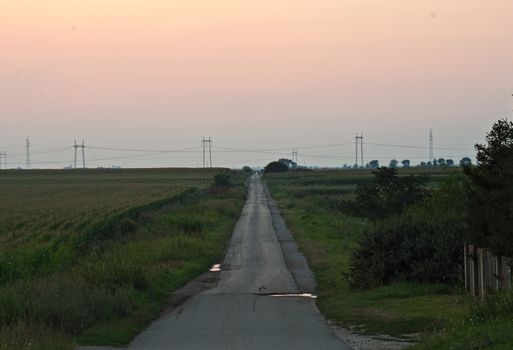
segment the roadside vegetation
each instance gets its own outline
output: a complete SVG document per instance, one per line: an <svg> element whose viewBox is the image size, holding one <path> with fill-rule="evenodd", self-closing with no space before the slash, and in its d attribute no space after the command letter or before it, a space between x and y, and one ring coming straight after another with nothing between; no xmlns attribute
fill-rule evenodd
<svg viewBox="0 0 513 350"><path fill-rule="evenodd" d="M355 267L366 260L364 252L357 254L365 237L372 241L372 230L379 230L372 219L362 215L361 207L356 212L353 205L358 186L374 186L375 176L368 168L353 170L292 172L278 174L268 174L265 179L301 249L305 254L317 278L318 305L322 313L335 324L368 334L385 334L403 338L407 340L421 332L441 328L450 318L459 317L464 313L467 298L453 291L458 287L449 284L439 283L420 284L400 278L392 278L386 274L387 269L380 270L383 261L379 261L360 272L367 271L359 282L364 285L355 286L357 279ZM448 176L458 176L462 170L422 169L420 175L430 177L424 184L428 187L433 187ZM380 251L376 258L385 257L390 253L376 243L368 249ZM419 169L399 169L399 177L420 174Z"/></svg>
<svg viewBox="0 0 513 350"><path fill-rule="evenodd" d="M318 306L326 317L336 324L362 333L393 336L407 340L421 341L414 349L511 349L513 345L513 298L511 292L491 297L484 302L465 296L463 289L463 242L468 241L488 247L497 254L513 257L511 223L513 163L513 123L501 119L487 136L487 145L476 145L478 152L476 167L466 161L464 169L447 167L327 171L293 171L277 174L269 172L266 176L266 181L300 247L307 257L318 281Z"/></svg>
<svg viewBox="0 0 513 350"><path fill-rule="evenodd" d="M35 171L4 174L0 176L3 204L12 211L3 211L0 241L2 251L0 297L0 349L73 349L76 344L93 345L126 345L130 340L159 315L170 293L206 271L222 258L226 243L239 216L245 196L244 180L246 175L229 173L223 169L201 170L162 169L158 170L39 172ZM17 188L26 195L13 196Z"/></svg>

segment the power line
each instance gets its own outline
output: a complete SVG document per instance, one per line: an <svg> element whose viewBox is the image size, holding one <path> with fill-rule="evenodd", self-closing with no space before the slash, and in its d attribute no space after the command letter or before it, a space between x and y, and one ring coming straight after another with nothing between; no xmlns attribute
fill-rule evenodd
<svg viewBox="0 0 513 350"><path fill-rule="evenodd" d="M197 153L201 152L196 148L198 147L191 147L187 148L170 150L142 149L120 148L106 147L92 146L88 146L89 149L102 150L116 151L125 152L137 152L160 153Z"/></svg>
<svg viewBox="0 0 513 350"><path fill-rule="evenodd" d="M390 144L374 143L366 142L366 145L380 146L385 147L399 148L420 149L430 149L430 147L412 145L408 145ZM469 151L469 149L459 148L439 147L433 147L434 150L452 150Z"/></svg>

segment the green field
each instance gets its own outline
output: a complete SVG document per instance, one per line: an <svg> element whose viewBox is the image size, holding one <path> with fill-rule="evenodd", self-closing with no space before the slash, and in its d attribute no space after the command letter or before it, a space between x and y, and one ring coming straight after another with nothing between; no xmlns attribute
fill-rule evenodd
<svg viewBox="0 0 513 350"><path fill-rule="evenodd" d="M232 173L233 187L214 187L214 176L227 169L182 169L100 170L43 171L0 171L0 326L0 348L13 349L72 349L76 343L90 345L124 345L159 314L170 293L205 271L222 257L226 243L238 218L245 198L244 175Z"/></svg>
<svg viewBox="0 0 513 350"><path fill-rule="evenodd" d="M58 264L70 258L69 256L59 258L58 254L65 254L60 243L69 241L90 232L113 217L133 208L142 207L168 199L191 188L204 188L211 185L214 176L220 169L197 170L185 169L153 169L151 170L82 170L56 171L49 170L37 171L16 171L0 172L0 249L2 253L0 260L0 282L29 277L54 270Z"/></svg>
<svg viewBox="0 0 513 350"><path fill-rule="evenodd" d="M428 284L424 285L402 282L374 289L362 290L350 288L349 278L351 253L357 247L359 238L369 224L368 219L352 216L340 209L344 200L353 199L356 186L372 179L371 170L342 170L340 171L317 171L295 172L265 175L265 179L301 249L305 254L317 278L318 305L322 313L336 324L368 334L384 334L406 339L413 337L418 338L419 334L443 328L449 320L462 317L469 301L452 287L440 284ZM400 170L399 175L422 174L431 176L427 187L433 187L450 172L459 172L458 169L412 169Z"/></svg>

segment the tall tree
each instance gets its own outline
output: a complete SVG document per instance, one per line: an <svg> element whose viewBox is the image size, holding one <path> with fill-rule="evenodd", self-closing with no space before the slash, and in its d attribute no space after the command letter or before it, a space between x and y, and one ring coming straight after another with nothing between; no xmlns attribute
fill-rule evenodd
<svg viewBox="0 0 513 350"><path fill-rule="evenodd" d="M379 168L379 161L377 160L371 160L367 165L368 168Z"/></svg>
<svg viewBox="0 0 513 350"><path fill-rule="evenodd" d="M505 119L501 119L493 125L492 129L486 136L486 144L476 144L477 156L477 167L465 167L465 172L471 180L471 184L469 192L469 206L468 225L471 241L484 247L489 247L493 252L513 257L513 129L513 123Z"/></svg>
<svg viewBox="0 0 513 350"><path fill-rule="evenodd" d="M467 167L471 165L472 163L470 158L468 157L463 157L460 161L460 167Z"/></svg>

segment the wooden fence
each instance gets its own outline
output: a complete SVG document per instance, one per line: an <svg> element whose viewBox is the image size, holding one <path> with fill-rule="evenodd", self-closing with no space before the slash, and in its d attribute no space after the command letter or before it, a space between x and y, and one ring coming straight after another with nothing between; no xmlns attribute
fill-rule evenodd
<svg viewBox="0 0 513 350"><path fill-rule="evenodd" d="M496 293L497 291L510 289L512 281L512 259L496 255L484 248L479 248L472 244L466 243L464 246L464 260L465 286L467 293L483 298L487 295Z"/></svg>

